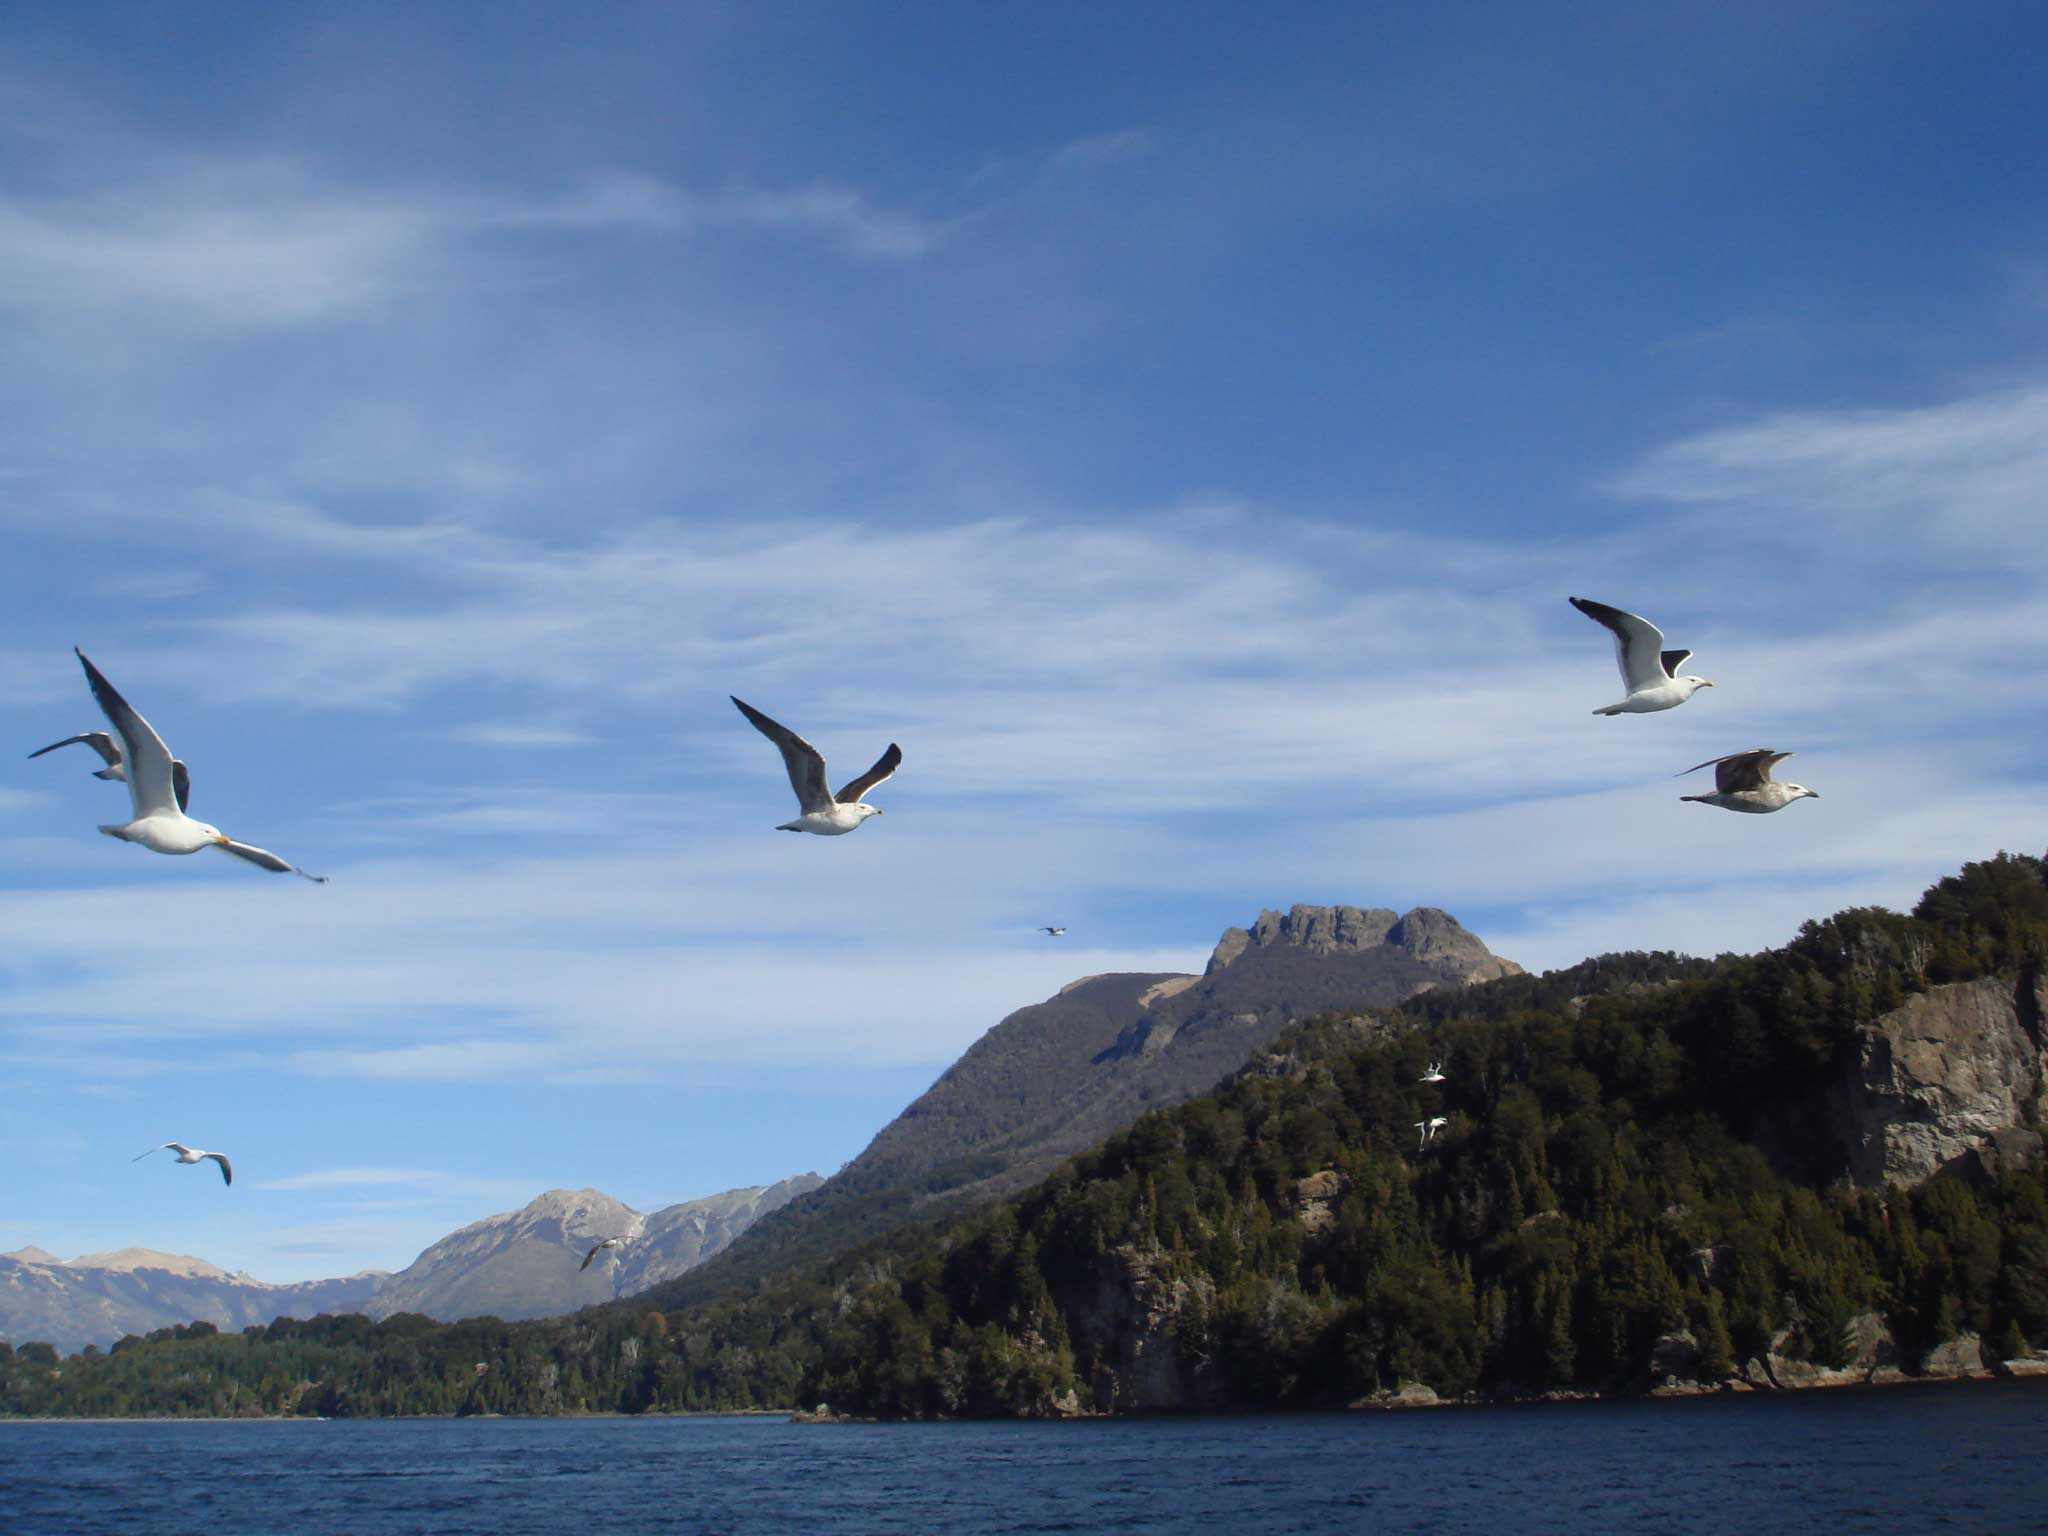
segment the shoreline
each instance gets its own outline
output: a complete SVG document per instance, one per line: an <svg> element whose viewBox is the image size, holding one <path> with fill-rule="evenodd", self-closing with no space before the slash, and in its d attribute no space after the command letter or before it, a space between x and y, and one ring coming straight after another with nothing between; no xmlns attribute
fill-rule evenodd
<svg viewBox="0 0 2048 1536"><path fill-rule="evenodd" d="M756 1418L803 1425L1104 1422L1331 1413L1400 1413L1452 1409L1495 1409L1753 1398L1763 1400L1812 1394L1852 1394L1903 1387L1938 1388L1973 1384L2048 1381L2048 1359L2028 1359L1957 1373L1909 1375L1902 1372L1832 1373L1831 1377L1788 1385L1760 1385L1736 1376L1721 1382L1667 1381L1641 1391L1613 1392L1558 1390L1526 1395L1443 1397L1407 1392L1316 1406L1160 1409L1126 1413L1085 1411L993 1418L955 1416L925 1419L885 1419L874 1416L784 1408L626 1412L611 1410L547 1414L484 1414L354 1415L343 1418L300 1415L0 1415L0 1427L27 1424L198 1424L518 1422Z"/></svg>

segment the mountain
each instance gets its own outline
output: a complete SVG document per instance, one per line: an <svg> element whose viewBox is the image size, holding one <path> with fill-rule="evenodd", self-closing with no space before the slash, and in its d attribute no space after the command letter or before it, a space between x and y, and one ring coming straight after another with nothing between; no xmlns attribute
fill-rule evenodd
<svg viewBox="0 0 2048 1536"><path fill-rule="evenodd" d="M202 1259L132 1248L63 1261L33 1246L0 1256L0 1343L50 1342L61 1354L195 1321L231 1332L285 1318L361 1312L376 1319L413 1311L444 1321L487 1314L510 1319L545 1316L624 1296L672 1279L719 1252L761 1215L819 1184L818 1175L807 1175L672 1205L645 1216L594 1190L547 1192L521 1210L480 1220L432 1245L401 1273L372 1270L342 1278L277 1286L225 1271ZM600 1237L628 1234L634 1241L578 1271L583 1257Z"/></svg>
<svg viewBox="0 0 2048 1536"><path fill-rule="evenodd" d="M1024 1191L929 1226L915 1223L684 1310L666 1285L625 1303L532 1322L318 1319L222 1338L163 1333L98 1359L57 1361L47 1349L0 1350L0 1414L533 1413L811 1406L889 1417L1306 1406L1655 1391L1763 1390L1946 1375L2048 1375L2048 1156L2038 1131L2048 1100L2048 864L2002 854L1936 884L1909 916L1857 907L1806 925L1784 948L1746 956L1608 955L1562 971L1428 991L1372 1015L1332 1008L1274 1038L1213 1092L1146 1114ZM1442 1131L1425 1145L1413 1126L1440 1116Z"/></svg>
<svg viewBox="0 0 2048 1536"><path fill-rule="evenodd" d="M362 1310L375 1318L410 1311L445 1321L485 1315L516 1319L555 1315L638 1292L680 1275L721 1251L756 1220L822 1183L817 1174L804 1174L768 1186L747 1188L669 1206L645 1216L597 1190L548 1191L521 1209L475 1222L428 1247L410 1266L388 1280ZM595 1243L616 1235L630 1239L621 1249L602 1251L585 1270L581 1263Z"/></svg>
<svg viewBox="0 0 2048 1536"><path fill-rule="evenodd" d="M109 1254L83 1256L66 1263L34 1247L0 1256L0 1341L47 1341L64 1353L94 1345L104 1349L121 1337L200 1319L230 1332L285 1316L303 1317L360 1310L375 1295L388 1273L375 1270L344 1278L277 1286L225 1271L201 1259L132 1248Z"/></svg>
<svg viewBox="0 0 2048 1536"><path fill-rule="evenodd" d="M993 1027L840 1173L752 1229L725 1258L656 1298L662 1306L699 1299L791 1263L826 1256L908 1220L924 1220L1027 1187L1063 1159L1129 1124L1141 1113L1207 1092L1291 1023L1333 1008L1378 1008L1433 990L1522 974L1445 912L1295 905L1288 912L1264 911L1251 927L1226 929L1202 974L1115 973L1079 978L1045 1001L1017 1010Z"/></svg>

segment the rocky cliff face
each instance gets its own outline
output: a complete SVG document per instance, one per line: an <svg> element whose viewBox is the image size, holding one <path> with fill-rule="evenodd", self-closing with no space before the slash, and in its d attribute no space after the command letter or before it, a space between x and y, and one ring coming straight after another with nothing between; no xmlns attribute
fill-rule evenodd
<svg viewBox="0 0 2048 1536"><path fill-rule="evenodd" d="M2028 986L1993 978L1932 988L1858 1031L1858 1053L1830 1098L1830 1115L1852 1179L1860 1186L1914 1185L1944 1169L1988 1170L2010 1160L2029 1165L2043 1149L2037 1121L2048 1079L2041 1035L2048 985Z"/></svg>
<svg viewBox="0 0 2048 1536"><path fill-rule="evenodd" d="M1213 977L1251 951L1290 946L1315 957L1395 948L1419 964L1442 973L1442 979L1464 984L1522 973L1519 965L1495 956L1451 915L1435 908L1417 908L1399 917L1391 909L1362 909L1346 906L1323 907L1296 904L1286 914L1265 910L1251 929L1227 929L1212 954L1204 975Z"/></svg>

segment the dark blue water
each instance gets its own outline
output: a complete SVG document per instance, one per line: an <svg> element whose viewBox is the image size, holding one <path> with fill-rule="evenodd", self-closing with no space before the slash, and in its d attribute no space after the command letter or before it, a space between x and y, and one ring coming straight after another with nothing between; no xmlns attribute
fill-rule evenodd
<svg viewBox="0 0 2048 1536"><path fill-rule="evenodd" d="M364 1422L0 1423L0 1529L12 1536L201 1532L214 1536L581 1536L585 1532L819 1533L1248 1532L1386 1531L1712 1533L2048 1532L2048 1383L2027 1382L1755 1398L1363 1414L1029 1424L795 1426L770 1418Z"/></svg>

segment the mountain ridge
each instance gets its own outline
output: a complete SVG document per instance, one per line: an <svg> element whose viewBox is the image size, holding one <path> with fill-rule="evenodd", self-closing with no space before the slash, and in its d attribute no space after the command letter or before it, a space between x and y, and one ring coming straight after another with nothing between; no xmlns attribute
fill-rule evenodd
<svg viewBox="0 0 2048 1536"><path fill-rule="evenodd" d="M1179 1102L1212 1087L1291 1023L1333 1007L1381 1008L1427 991L1522 973L1440 908L1416 907L1400 915L1390 909L1298 904L1224 931L1202 973L1099 973L1069 982L1043 1001L1013 1011L989 1029L831 1179L756 1226L719 1259L661 1293L662 1304L684 1303L878 1234L897 1222L923 1220L1016 1191L1149 1109Z"/></svg>
<svg viewBox="0 0 2048 1536"><path fill-rule="evenodd" d="M401 1271L366 1270L344 1277L275 1284L223 1269L202 1258L133 1247L62 1260L33 1245L0 1256L0 1342L44 1341L67 1353L90 1345L104 1350L122 1337L195 1322L230 1330L323 1313L359 1313L377 1320L410 1310L444 1321L487 1314L513 1319L540 1317L622 1297L674 1278L719 1252L759 1216L821 1181L814 1173L672 1204L644 1215L594 1190L545 1192L520 1210L483 1217L434 1242ZM623 1230L644 1241L604 1253L586 1271L579 1266L592 1243Z"/></svg>

